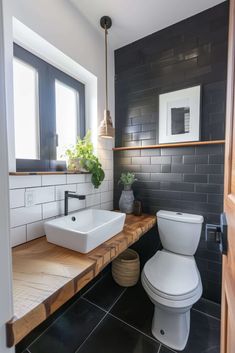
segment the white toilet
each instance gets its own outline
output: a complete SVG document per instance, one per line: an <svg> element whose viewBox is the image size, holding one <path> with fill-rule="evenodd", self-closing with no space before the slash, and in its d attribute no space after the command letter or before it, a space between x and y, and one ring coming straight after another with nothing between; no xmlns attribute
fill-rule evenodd
<svg viewBox="0 0 235 353"><path fill-rule="evenodd" d="M141 277L143 286L155 306L152 327L152 334L162 343L176 350L184 350L188 339L190 328L190 310L192 306L202 296L202 287L200 275L193 255L195 254L199 242L203 220L203 216L190 214L167 211L159 211L157 214L157 221L159 233L163 248L163 250L157 252L145 265Z"/></svg>

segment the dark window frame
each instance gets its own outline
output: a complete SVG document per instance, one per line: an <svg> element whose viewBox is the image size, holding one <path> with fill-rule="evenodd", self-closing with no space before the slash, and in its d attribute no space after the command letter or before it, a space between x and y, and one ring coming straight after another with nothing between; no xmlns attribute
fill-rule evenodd
<svg viewBox="0 0 235 353"><path fill-rule="evenodd" d="M38 73L38 83L39 123L39 140L40 146L39 150L40 154L40 159L16 159L16 171L45 171L66 170L66 165L65 161L56 161L56 144L57 140L56 131L56 116L55 93L55 81L57 80L74 89L79 93L79 120L78 125L81 129L77 132L81 137L85 137L85 85L30 52L14 43L14 57L19 60L28 64L36 69Z"/></svg>

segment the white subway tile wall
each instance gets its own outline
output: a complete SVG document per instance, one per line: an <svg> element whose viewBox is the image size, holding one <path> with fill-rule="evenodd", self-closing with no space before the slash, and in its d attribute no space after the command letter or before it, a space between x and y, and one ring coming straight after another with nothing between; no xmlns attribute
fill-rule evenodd
<svg viewBox="0 0 235 353"><path fill-rule="evenodd" d="M10 190L10 208L24 207L25 205L25 190L23 189L13 189L15 190Z"/></svg>
<svg viewBox="0 0 235 353"><path fill-rule="evenodd" d="M86 201L87 207L91 207L97 205L98 205L102 202L101 201L100 193L96 193L98 194L92 194L87 196L87 200Z"/></svg>
<svg viewBox="0 0 235 353"><path fill-rule="evenodd" d="M11 246L13 247L21 244L26 242L27 241L26 236L26 225L22 226L20 226L15 228L11 228L10 232L11 242Z"/></svg>
<svg viewBox="0 0 235 353"><path fill-rule="evenodd" d="M37 238L42 236L43 234L44 236L44 221L40 221L32 223L26 225L27 233L26 240L29 241L30 241Z"/></svg>
<svg viewBox="0 0 235 353"><path fill-rule="evenodd" d="M56 193L56 200L64 200L64 197L65 191L76 192L76 184L68 184L64 185L59 185L55 187ZM81 185L83 185L82 183Z"/></svg>
<svg viewBox="0 0 235 353"><path fill-rule="evenodd" d="M42 209L41 205L34 205L30 207L23 207L12 209L10 211L10 225L11 227L15 227L37 221L41 219L42 219Z"/></svg>
<svg viewBox="0 0 235 353"><path fill-rule="evenodd" d="M67 183L67 179L66 175L42 175L42 186L51 185L60 185L65 184Z"/></svg>
<svg viewBox="0 0 235 353"><path fill-rule="evenodd" d="M57 201L53 202L42 204L43 215L43 219L45 219L57 216L62 215L62 203L60 201Z"/></svg>
<svg viewBox="0 0 235 353"><path fill-rule="evenodd" d="M84 183L86 180L86 175L82 174L70 174L72 175L67 175L67 183L70 184Z"/></svg>
<svg viewBox="0 0 235 353"><path fill-rule="evenodd" d="M55 200L55 190L54 186L50 186L50 187L31 188L26 188L26 192L28 192L33 191L33 192L35 196L35 202L36 204L40 204L53 201Z"/></svg>
<svg viewBox="0 0 235 353"><path fill-rule="evenodd" d="M75 192L79 194L86 195L86 200L69 199L69 211L72 212L87 207L97 208L109 210L113 210L113 140L100 139L98 142L98 155L105 173L105 179L99 189L95 189L91 182L91 175L87 174L53 175L36 175L14 176L9 176L10 192L10 200L11 240L12 247L19 245L45 235L44 228L45 221L63 215L64 211L64 193L66 190ZM26 208L25 196L25 192L33 192L34 205Z"/></svg>
<svg viewBox="0 0 235 353"><path fill-rule="evenodd" d="M21 176L23 177L15 176L11 176L9 181L9 185L10 189L14 189L30 187L35 187L40 186L42 185L41 176L39 175L29 175L27 176Z"/></svg>

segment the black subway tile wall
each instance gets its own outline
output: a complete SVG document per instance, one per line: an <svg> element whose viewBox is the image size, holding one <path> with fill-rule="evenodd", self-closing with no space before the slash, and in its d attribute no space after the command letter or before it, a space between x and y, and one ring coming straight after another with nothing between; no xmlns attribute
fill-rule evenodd
<svg viewBox="0 0 235 353"><path fill-rule="evenodd" d="M202 88L201 129L201 140L210 140L224 138L224 125L226 81L228 15L228 4L225 2L217 6L153 34L138 41L119 49L115 51L116 99L116 146L144 146L158 143L158 98L159 94L200 84ZM165 153L170 153L167 149Z"/></svg>
<svg viewBox="0 0 235 353"><path fill-rule="evenodd" d="M227 39L228 25L228 5L226 1L219 5L117 50L115 54L116 84L116 146L145 146L158 143L158 102L159 94L200 84L202 88L201 129L201 140L224 139L226 88ZM135 198L142 200L144 212L154 213L160 209L195 213L204 215L205 223L218 223L220 214L223 209L223 175L224 149L223 145L208 145L192 147L177 147L139 150L115 151L114 156L115 160L114 167L115 187L114 196L116 209L122 188L117 184L121 171L131 171L135 173L138 180L134 185ZM207 243L203 231L199 247L195 257L201 274L204 291L204 297L219 302L221 286L221 258L218 246L211 236Z"/></svg>

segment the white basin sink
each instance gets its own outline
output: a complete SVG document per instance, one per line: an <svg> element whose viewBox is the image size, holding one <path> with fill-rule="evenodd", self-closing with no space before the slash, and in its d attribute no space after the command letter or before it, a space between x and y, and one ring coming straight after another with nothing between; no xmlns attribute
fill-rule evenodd
<svg viewBox="0 0 235 353"><path fill-rule="evenodd" d="M103 210L91 209L86 209L71 214L67 216L61 217L44 223L45 232L48 242L83 253L87 253L123 230L126 214Z"/></svg>

